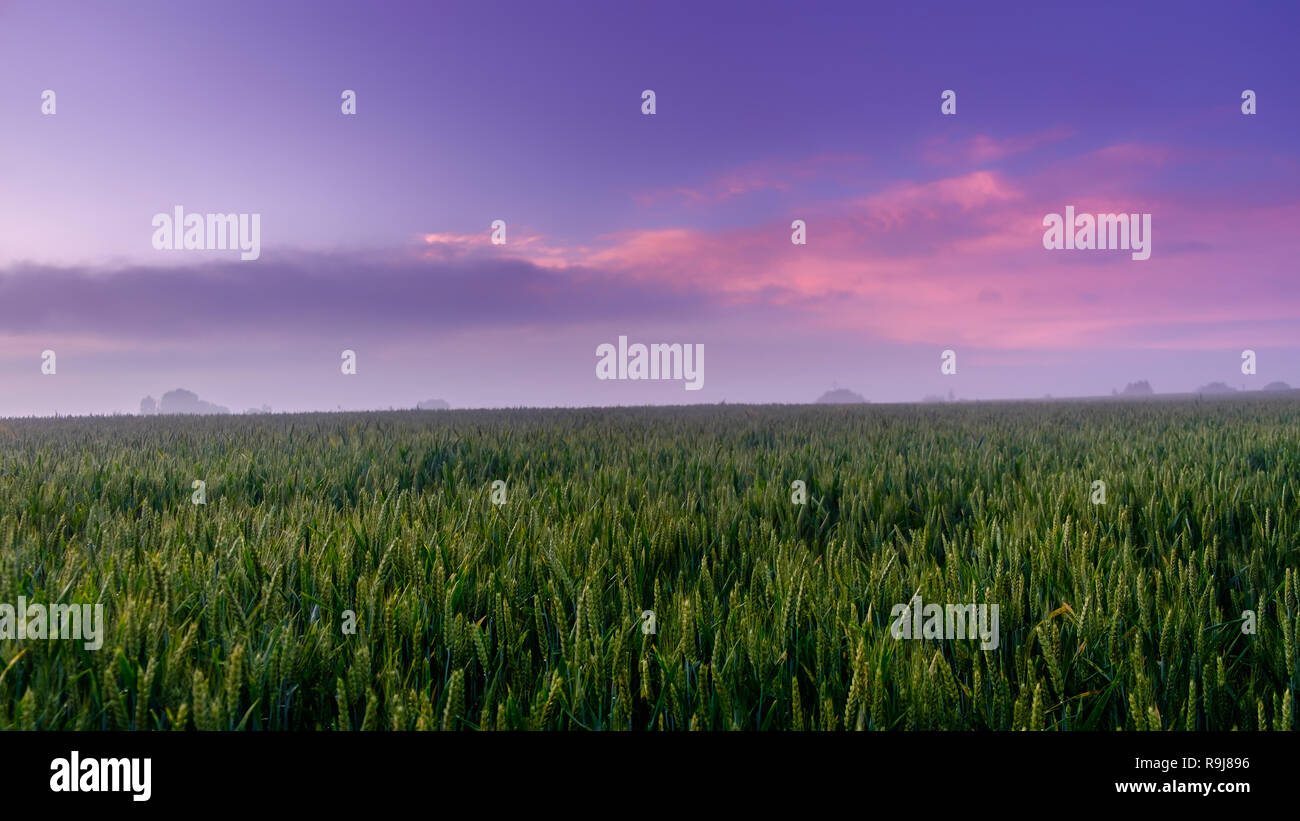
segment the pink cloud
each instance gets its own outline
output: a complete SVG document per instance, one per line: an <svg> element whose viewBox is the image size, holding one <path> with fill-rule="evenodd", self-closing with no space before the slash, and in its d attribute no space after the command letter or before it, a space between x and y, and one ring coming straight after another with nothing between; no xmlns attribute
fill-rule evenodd
<svg viewBox="0 0 1300 821"><path fill-rule="evenodd" d="M1090 164L1098 164L1110 167L1139 165L1145 167L1160 167L1175 158L1175 153L1170 147L1140 142L1127 142L1110 145L1090 152L1082 157L1080 162Z"/></svg>
<svg viewBox="0 0 1300 821"><path fill-rule="evenodd" d="M863 218L887 228L898 226L915 218L931 219L954 206L964 211L1014 200L1023 196L1001 174L988 171L979 171L955 177L949 177L923 183L910 183L893 186L885 191L859 199L854 205L862 214Z"/></svg>
<svg viewBox="0 0 1300 821"><path fill-rule="evenodd" d="M827 153L796 161L770 159L728 171L700 184L691 186L675 186L638 194L635 198L639 204L648 206L667 201L685 202L698 205L719 203L732 198L762 191L789 191L799 184L831 175L841 175L864 166L867 158L857 155Z"/></svg>
<svg viewBox="0 0 1300 821"><path fill-rule="evenodd" d="M507 226L506 245L498 246L492 244L490 230L469 234L443 233L426 233L418 235L425 245L419 255L427 259L448 260L476 254L481 255L494 254L500 256L524 259L537 266L551 268L569 267L569 259L576 253L586 252L585 246L560 246L547 243L544 237L525 228L513 229Z"/></svg>
<svg viewBox="0 0 1300 821"><path fill-rule="evenodd" d="M924 142L921 153L922 159L929 164L940 166L953 165L967 166L991 163L1067 139L1077 133L1074 129L1059 126L1036 133L1003 138L982 134L962 139L951 139L945 136L932 137Z"/></svg>
<svg viewBox="0 0 1300 821"><path fill-rule="evenodd" d="M1155 145L1121 142L1014 178L1001 171L984 170L895 184L864 196L806 204L796 215L807 222L808 245L790 244L790 216L744 227L713 230L682 227L628 231L601 237L584 246L551 245L531 234L499 251L586 281L637 283L711 302L718 310L761 308L778 311L789 324L901 342L959 344L986 348L1052 350L1121 345L1197 348L1222 343L1230 323L1300 321L1300 293L1288 279L1300 242L1292 227L1300 218L1300 200L1269 206L1234 201L1230 193L1134 195L1135 168L1180 162L1175 154ZM1043 215L1060 211L1072 204L1078 213L1145 212L1153 214L1153 258L1137 262L1125 251L1069 252L1043 249ZM1260 332L1256 346L1278 343L1284 329Z"/></svg>

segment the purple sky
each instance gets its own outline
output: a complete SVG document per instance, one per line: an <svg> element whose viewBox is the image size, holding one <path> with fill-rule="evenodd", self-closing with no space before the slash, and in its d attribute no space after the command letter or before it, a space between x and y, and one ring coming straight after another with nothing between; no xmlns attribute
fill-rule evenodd
<svg viewBox="0 0 1300 821"><path fill-rule="evenodd" d="M403 407L437 396L457 407L715 402L808 402L836 384L878 401L912 401L949 390L964 398L1094 395L1145 378L1160 392L1188 391L1214 379L1254 389L1277 379L1300 385L1300 111L1297 4L1170 3L1061 5L913 4L882 11L863 3L442 3L0 3L0 415L135 412L141 398L182 386L233 410L268 404L277 410ZM705 389L686 392L682 382L597 381L595 349L624 335L641 343L701 343L706 349ZM236 251L155 251L151 219L180 205L188 212L261 214L261 258L242 262ZM1081 213L1151 213L1152 255L1043 249L1043 217L1070 205ZM940 374L942 350L958 351L957 375ZM791 220L807 221L807 245L791 245ZM357 351L358 374L340 373L341 350ZM957 115L940 114L942 90L957 91ZM507 221L507 245L489 244L490 224ZM1258 374L1241 374L1241 351L1257 351ZM340 113L342 90L357 91L357 115ZM57 374L41 374L41 351L56 351ZM1241 113L1242 90L1256 91L1258 114ZM656 114L641 114L641 90L656 91ZM57 93L57 114L41 113L43 90Z"/></svg>

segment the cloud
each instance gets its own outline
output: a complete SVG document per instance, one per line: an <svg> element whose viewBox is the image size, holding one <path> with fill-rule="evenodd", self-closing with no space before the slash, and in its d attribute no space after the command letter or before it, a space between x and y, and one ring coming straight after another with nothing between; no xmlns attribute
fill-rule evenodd
<svg viewBox="0 0 1300 821"><path fill-rule="evenodd" d="M1059 126L1034 133L1000 138L985 134L980 134L964 138L951 138L941 135L928 138L922 143L921 158L927 163L937 166L961 166L984 165L997 162L1012 156L1027 153L1045 146L1057 143L1076 135L1076 130L1063 126Z"/></svg>
<svg viewBox="0 0 1300 821"><path fill-rule="evenodd" d="M497 252L501 255L522 258L540 267L564 267L568 265L565 258L587 250L581 247L574 248L547 244L543 236L525 228L510 229L507 225L508 246L492 246L491 233L487 231L471 234L439 233L423 233L418 236L426 245L421 255L424 259L446 261L463 258L476 252Z"/></svg>
<svg viewBox="0 0 1300 821"><path fill-rule="evenodd" d="M487 230L473 234L424 233L412 248L362 252L265 255L258 262L216 261L185 267L126 267L110 270L17 265L0 272L0 323L13 341L49 339L104 349L161 341L326 338L363 333L415 339L461 330L555 328L603 322L731 321L911 344L950 343L995 348L1073 349L1099 345L1204 348L1230 338L1238 325L1250 322L1252 345L1282 344L1300 321L1300 295L1293 285L1300 203L1293 194L1259 203L1229 191L1133 193L1132 162L1165 157L1176 173L1178 157L1155 147L1126 143L1089 151L1029 173L983 170L896 182L872 192L833 199L810 198L797 212L808 224L808 245L790 244L790 214L719 229L678 226L617 232L577 244L564 244L523 227L511 229L508 246L491 246ZM1070 203L1081 213L1146 211L1153 214L1153 256L1137 263L1125 252L1055 252L1042 249L1042 217Z"/></svg>
<svg viewBox="0 0 1300 821"><path fill-rule="evenodd" d="M1103 146L1087 154L1080 161L1091 164L1095 163L1117 169L1138 166L1143 168L1160 167L1174 159L1177 155L1173 148L1162 145L1133 141Z"/></svg>
<svg viewBox="0 0 1300 821"><path fill-rule="evenodd" d="M1133 191L1147 179L1134 173L1146 162L1169 164L1176 174L1178 156L1157 146L1124 143L1092 150L1019 176L989 169L895 184L864 196L809 204L798 212L808 223L808 245L792 247L786 220L712 231L684 227L625 232L610 237L583 261L626 276L681 286L693 282L737 306L760 304L786 307L787 328L804 326L907 343L929 343L945 340L991 348L1063 349L1103 346L1206 348L1221 341L1225 324L1251 323L1254 336L1279 344L1300 325L1300 297L1289 273L1300 243L1291 227L1300 217L1300 201L1258 203L1224 190L1197 192ZM1153 259L1137 263L1125 252L1053 252L1042 249L1043 215L1062 210L1069 203L1080 213L1153 213Z"/></svg>
<svg viewBox="0 0 1300 821"><path fill-rule="evenodd" d="M159 341L321 338L355 333L434 334L458 329L573 324L599 320L696 316L711 303L698 289L613 277L575 265L559 271L506 255L444 248L441 257L425 257L426 248L399 252L304 253L251 263L234 260L206 262L188 267L129 267L111 270L17 264L0 272L0 324L11 337L72 342L82 347L122 349Z"/></svg>
<svg viewBox="0 0 1300 821"><path fill-rule="evenodd" d="M681 185L657 189L639 194L635 198L639 204L649 206L667 201L699 205L710 205L762 191L789 191L800 185L816 180L831 177L841 178L866 166L868 159L860 155L839 153L823 153L801 160L767 159L729 170L697 185Z"/></svg>

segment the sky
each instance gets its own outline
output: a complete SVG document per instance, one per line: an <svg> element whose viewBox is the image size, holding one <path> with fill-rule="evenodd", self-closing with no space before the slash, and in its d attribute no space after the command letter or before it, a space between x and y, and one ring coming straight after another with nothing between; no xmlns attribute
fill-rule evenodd
<svg viewBox="0 0 1300 821"><path fill-rule="evenodd" d="M0 2L0 416L137 412L141 399L181 387L235 411L267 405L278 411L408 407L438 397L456 408L813 401L829 388L848 388L875 402L905 402L940 393L967 399L1102 395L1144 378L1159 392L1187 392L1214 380L1253 390L1278 379L1300 386L1300 101L1295 3L883 4L670 3ZM1129 250L1044 248L1045 216L1077 212L1151 215L1150 258L1134 260ZM598 348L633 343L704 346L702 388L688 391L685 379L598 379ZM155 215L258 214L261 252L156 248ZM1255 351L1256 373L1242 373L1242 351ZM505 221L505 244L492 243L493 221ZM1255 92L1255 114L1243 114L1243 90ZM942 373L943 351L955 352L955 373ZM804 221L805 244L792 243L794 220ZM343 373L343 351L355 353L356 373ZM355 91L355 114L344 113L343 91ZM946 90L955 91L955 114L941 110ZM643 113L644 90L654 91L655 113Z"/></svg>

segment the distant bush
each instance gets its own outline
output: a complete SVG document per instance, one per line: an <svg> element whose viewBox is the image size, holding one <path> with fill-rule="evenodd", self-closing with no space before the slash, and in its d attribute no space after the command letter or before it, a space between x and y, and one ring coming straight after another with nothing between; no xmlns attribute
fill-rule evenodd
<svg viewBox="0 0 1300 821"><path fill-rule="evenodd" d="M1223 394L1235 392L1235 389L1225 383L1220 381L1216 381L1202 386L1198 388L1197 393L1217 394Z"/></svg>
<svg viewBox="0 0 1300 821"><path fill-rule="evenodd" d="M819 404L856 404L869 402L864 397L850 390L841 388L825 392L821 397L815 401Z"/></svg>

